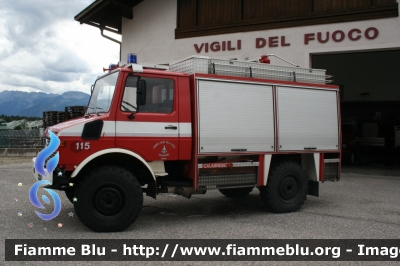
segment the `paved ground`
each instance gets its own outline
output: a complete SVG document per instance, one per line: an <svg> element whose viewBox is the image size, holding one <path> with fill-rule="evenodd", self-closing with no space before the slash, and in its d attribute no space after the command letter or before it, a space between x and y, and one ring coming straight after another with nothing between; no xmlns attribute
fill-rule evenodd
<svg viewBox="0 0 400 266"><path fill-rule="evenodd" d="M33 160L32 159L31 157L0 157L0 166L8 165L12 164L16 164L29 163Z"/></svg>
<svg viewBox="0 0 400 266"><path fill-rule="evenodd" d="M309 197L303 207L296 213L278 214L266 212L259 198L257 188L245 199L233 200L225 197L217 191L208 191L206 195L194 195L191 200L181 197L160 197L156 200L145 196L143 211L135 224L122 233L94 233L81 224L77 217L69 217L68 213L74 212L73 206L62 193L59 193L63 204L60 215L53 220L46 222L39 219L36 215L28 197L28 190L34 182L31 172L31 166L26 158L25 163L13 164L12 159L6 164L3 160L0 165L0 234L1 264L4 264L4 239L18 238L35 239L66 239L70 238L85 239L188 239L192 238L211 239L243 239L315 239L319 238L334 239L398 239L400 231L400 168L386 168L382 166L368 167L344 167L342 181L335 183L328 182L321 185L320 198ZM232 263L171 262L163 264L174 265L244 265L244 262ZM300 264L291 262L271 263L254 262L245 265L287 265ZM325 265L329 263L323 262L307 263L301 265ZM97 265L102 263L83 262L79 265ZM140 263L140 265L158 265L158 263ZM361 265L377 265L376 261ZM7 263L7 265L20 265L24 263ZM115 265L115 263L105 262L104 265ZM345 264L359 265L361 263L354 262ZM76 265L76 263L63 263L63 265ZM23 265L37 265L34 263L28 262ZM61 228L56 227L58 223L64 224ZM344 263L336 262L329 264L336 265ZM48 262L49 266L57 263ZM18 216L19 211L23 216ZM32 227L27 226L32 222Z"/></svg>

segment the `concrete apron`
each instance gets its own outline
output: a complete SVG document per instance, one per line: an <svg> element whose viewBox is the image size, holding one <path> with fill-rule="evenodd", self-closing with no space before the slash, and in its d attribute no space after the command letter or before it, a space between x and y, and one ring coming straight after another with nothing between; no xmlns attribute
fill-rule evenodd
<svg viewBox="0 0 400 266"><path fill-rule="evenodd" d="M41 148L0 148L0 157L36 157L38 153L43 149Z"/></svg>

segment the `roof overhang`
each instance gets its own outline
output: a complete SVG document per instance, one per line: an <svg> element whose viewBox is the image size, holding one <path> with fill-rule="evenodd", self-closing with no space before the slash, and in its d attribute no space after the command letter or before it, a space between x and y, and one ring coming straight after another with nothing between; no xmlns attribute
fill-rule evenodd
<svg viewBox="0 0 400 266"><path fill-rule="evenodd" d="M123 33L122 32L122 18L133 19L133 7L134 7L144 0L97 0L91 4L74 17L74 19L82 24L87 24L99 28L101 31L106 30L119 34Z"/></svg>

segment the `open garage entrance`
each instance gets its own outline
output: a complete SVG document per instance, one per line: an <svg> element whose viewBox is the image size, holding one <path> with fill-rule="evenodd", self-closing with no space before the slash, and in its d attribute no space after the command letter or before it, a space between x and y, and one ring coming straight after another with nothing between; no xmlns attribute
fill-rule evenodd
<svg viewBox="0 0 400 266"><path fill-rule="evenodd" d="M376 163L388 165L400 164L400 50L379 51L333 54L316 54L311 56L313 68L327 69L327 75L333 75L333 84L341 86L342 131L343 145L343 159L348 162L363 163Z"/></svg>

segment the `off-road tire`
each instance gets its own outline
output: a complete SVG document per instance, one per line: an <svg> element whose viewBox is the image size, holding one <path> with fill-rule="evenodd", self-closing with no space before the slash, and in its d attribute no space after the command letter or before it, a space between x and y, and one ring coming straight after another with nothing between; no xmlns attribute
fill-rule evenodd
<svg viewBox="0 0 400 266"><path fill-rule="evenodd" d="M299 209L305 202L308 192L308 177L306 173L299 164L292 161L287 161L277 164L272 170L268 179L267 186L259 187L260 193L260 197L268 209L274 212L281 213L293 212Z"/></svg>
<svg viewBox="0 0 400 266"><path fill-rule="evenodd" d="M127 170L123 168L115 166L102 166L92 171L77 184L75 195L76 200L74 204L76 214L83 224L94 231L103 232L110 232L121 231L132 225L140 213L143 203L143 193L140 185L137 179Z"/></svg>
<svg viewBox="0 0 400 266"><path fill-rule="evenodd" d="M253 189L253 187L242 187L244 188L239 188L223 189L219 189L220 192L227 197L231 198L235 198L244 197L250 194Z"/></svg>

